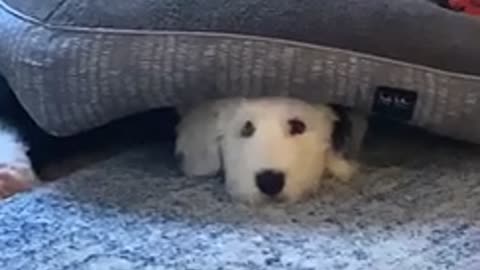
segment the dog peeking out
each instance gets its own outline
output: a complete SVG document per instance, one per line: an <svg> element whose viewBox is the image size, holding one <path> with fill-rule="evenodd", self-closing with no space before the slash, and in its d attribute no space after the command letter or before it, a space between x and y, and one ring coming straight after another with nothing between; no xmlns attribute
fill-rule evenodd
<svg viewBox="0 0 480 270"><path fill-rule="evenodd" d="M322 179L326 177L333 177L342 181L349 181L355 174L358 167L356 159L368 123L362 115L341 107L322 104L310 104L298 99L279 97L264 97L255 99L237 98L216 100L199 106L182 114L182 118L177 128L176 153L180 161L182 171L188 176L208 176L223 172L227 191L235 199L248 204L254 204L271 201L296 202L314 194L318 189Z"/></svg>

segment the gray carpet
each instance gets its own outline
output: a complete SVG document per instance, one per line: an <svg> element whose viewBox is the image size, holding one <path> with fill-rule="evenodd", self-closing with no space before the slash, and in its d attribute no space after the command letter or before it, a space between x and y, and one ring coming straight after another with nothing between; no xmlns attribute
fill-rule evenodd
<svg viewBox="0 0 480 270"><path fill-rule="evenodd" d="M177 172L170 156L169 147L162 145L140 147L79 172L64 180L26 194L19 195L0 204L0 270L57 269L254 269L374 269L382 270L429 269L480 269L480 153L476 147L454 143L414 133L401 139L375 138L369 142L365 159L366 166L361 176L351 185L327 183L318 198L296 205L273 205L252 209L232 203L223 192L219 179L186 179Z"/></svg>

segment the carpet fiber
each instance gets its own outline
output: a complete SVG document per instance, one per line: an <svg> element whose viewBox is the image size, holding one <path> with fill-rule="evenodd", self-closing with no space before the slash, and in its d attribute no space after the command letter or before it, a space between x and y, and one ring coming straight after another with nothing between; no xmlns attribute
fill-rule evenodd
<svg viewBox="0 0 480 270"><path fill-rule="evenodd" d="M292 269L345 269L350 270L371 269L376 270L403 269L480 269L480 152L474 147L421 135L411 134L404 139L377 138L369 141L364 170L359 178L351 184L326 183L318 198L296 205L273 205L251 209L234 203L224 194L220 179L187 179L179 174L172 160L169 145L147 145L92 166L60 181L26 194L18 195L0 204L0 270L56 269Z"/></svg>

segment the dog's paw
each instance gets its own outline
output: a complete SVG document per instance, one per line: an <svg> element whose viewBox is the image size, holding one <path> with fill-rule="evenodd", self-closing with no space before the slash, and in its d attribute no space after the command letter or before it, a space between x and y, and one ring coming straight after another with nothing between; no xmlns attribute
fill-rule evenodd
<svg viewBox="0 0 480 270"><path fill-rule="evenodd" d="M30 165L26 164L25 165L19 164L0 164L0 200L11 196L17 193L29 190L37 184L37 179Z"/></svg>

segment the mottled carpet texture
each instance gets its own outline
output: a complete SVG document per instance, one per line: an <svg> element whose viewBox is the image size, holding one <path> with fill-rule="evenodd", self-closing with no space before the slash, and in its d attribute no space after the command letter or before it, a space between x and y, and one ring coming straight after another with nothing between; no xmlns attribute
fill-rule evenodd
<svg viewBox="0 0 480 270"><path fill-rule="evenodd" d="M187 179L179 174L171 157L171 145L147 145L117 156L83 170L65 179L27 194L22 194L0 204L0 270L56 269L268 269L371 269L375 270L456 269L480 269L480 151L475 147L414 133L391 131L368 141L365 161L366 165L362 174L354 183L347 185L327 183L321 195L310 201L292 206L274 205L252 209L235 204L224 194L220 179Z"/></svg>

